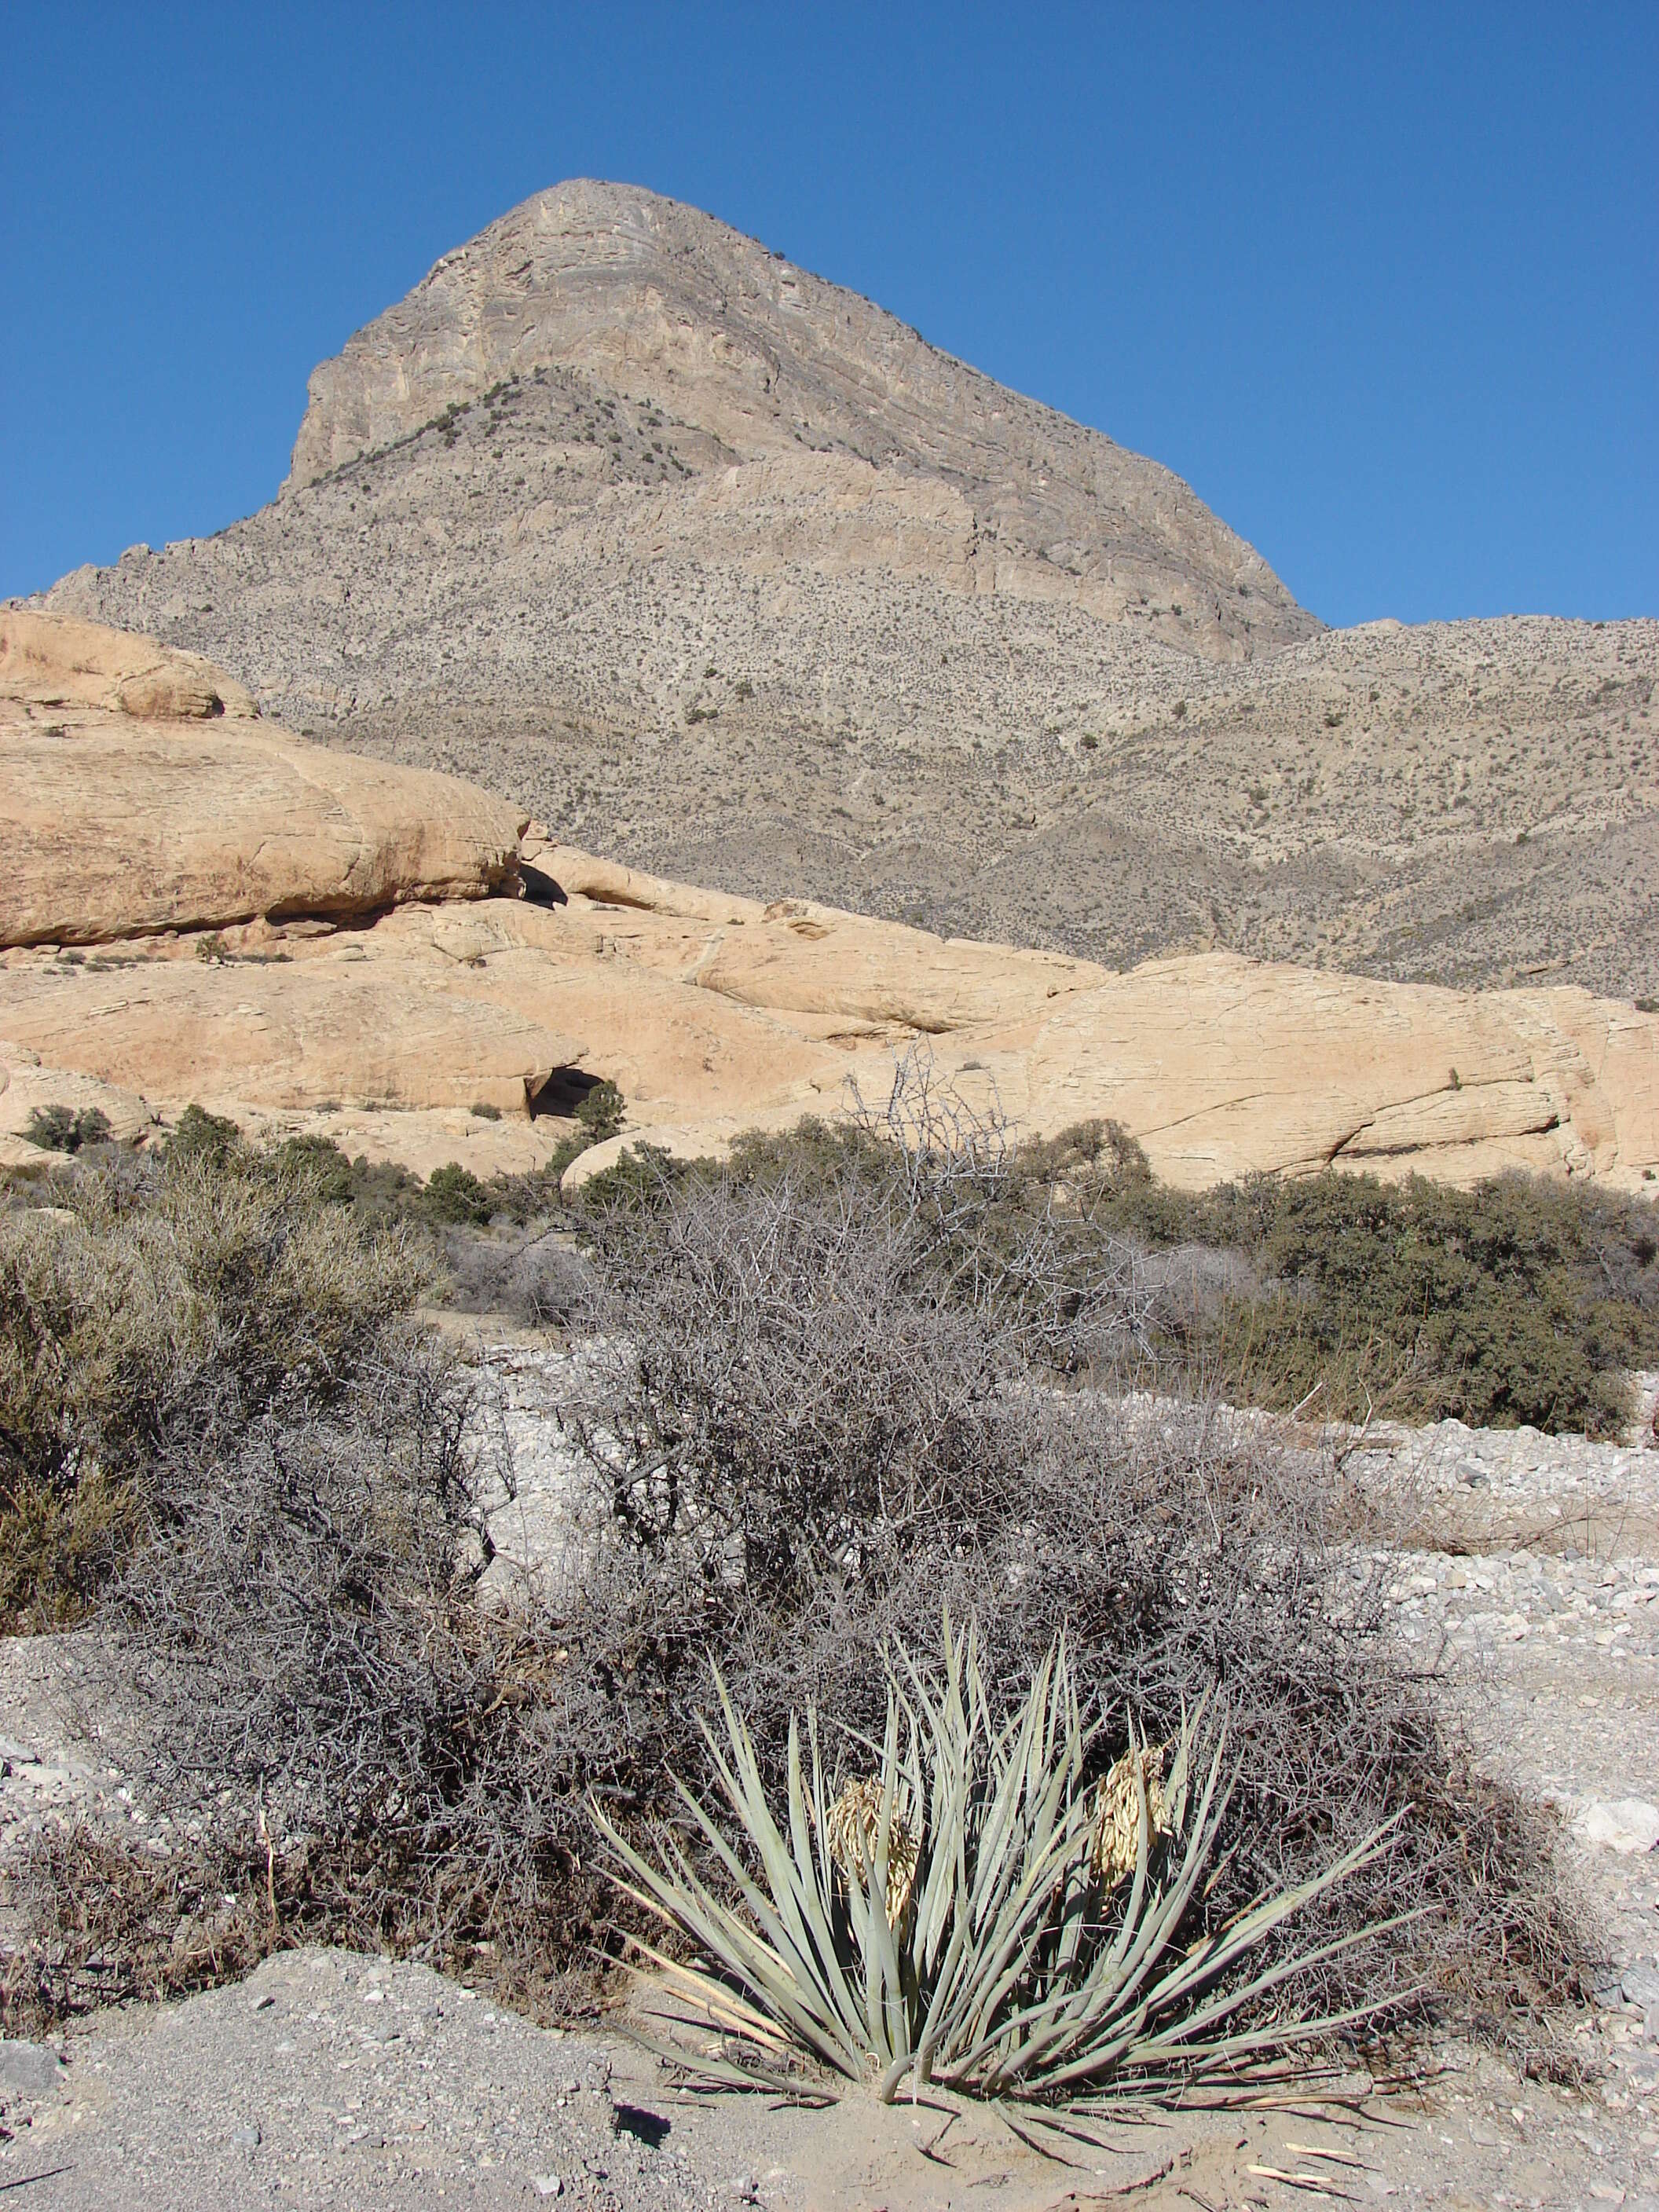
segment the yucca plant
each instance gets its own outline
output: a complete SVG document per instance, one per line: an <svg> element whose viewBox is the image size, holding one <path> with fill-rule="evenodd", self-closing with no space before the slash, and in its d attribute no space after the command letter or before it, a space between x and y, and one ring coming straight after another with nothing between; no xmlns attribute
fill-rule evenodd
<svg viewBox="0 0 1659 2212"><path fill-rule="evenodd" d="M687 1814L729 1879L731 1897L715 1892L667 1827L642 1851L593 1807L629 1895L696 1946L702 1963L687 1966L643 1944L676 1994L726 2039L713 2050L671 2043L671 2055L708 2080L783 2087L799 2054L890 2100L907 2081L988 2099L1079 2106L1118 2094L1167 2094L1201 2081L1212 2095L1259 2087L1259 2069L1296 2045L1358 2021L1376 2007L1318 2015L1278 2008L1274 1991L1378 1927L1244 1968L1286 1920L1387 1850L1391 1821L1302 1884L1263 1897L1221 1928L1190 1936L1196 1908L1215 1875L1223 1820L1240 1771L1219 1714L1207 1699L1165 1747L1148 1745L1130 1725L1128 1751L1099 1782L1103 1716L1086 1723L1065 1638L1053 1645L1019 1707L999 1723L981 1674L975 1629L957 1636L947 1616L938 1669L886 1656L887 1719L876 1771L830 1797L816 1712L790 1724L782 1825L769 1807L753 1741L715 1673L726 1745L702 1721L734 1829L732 1834L678 1781Z"/></svg>

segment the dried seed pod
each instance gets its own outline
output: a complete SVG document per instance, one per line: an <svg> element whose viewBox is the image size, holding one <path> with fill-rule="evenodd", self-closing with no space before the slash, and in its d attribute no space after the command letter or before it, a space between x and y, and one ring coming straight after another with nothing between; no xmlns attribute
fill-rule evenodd
<svg viewBox="0 0 1659 2212"><path fill-rule="evenodd" d="M1136 1865L1140 1795L1135 1779L1138 1766L1146 1800L1152 1841L1171 1832L1173 1825L1163 1784L1167 1745L1133 1747L1121 1757L1097 1787L1089 1848L1089 1867L1109 1889L1133 1873Z"/></svg>
<svg viewBox="0 0 1659 2212"><path fill-rule="evenodd" d="M878 1778L865 1778L847 1782L825 1816L826 1841L831 1858L849 1882L864 1881L859 1841L862 1838L864 1863L873 1868L880 1826L883 1786ZM897 1928L908 1908L916 1870L920 1846L895 1807L889 1823L888 1869L885 1908L889 1927Z"/></svg>

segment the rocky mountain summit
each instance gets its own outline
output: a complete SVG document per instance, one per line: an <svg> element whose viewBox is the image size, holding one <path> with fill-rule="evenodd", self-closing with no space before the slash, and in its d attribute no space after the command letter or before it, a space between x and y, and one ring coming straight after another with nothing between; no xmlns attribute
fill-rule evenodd
<svg viewBox="0 0 1659 2212"><path fill-rule="evenodd" d="M931 540L915 565L959 569L959 586L1085 606L1109 618L1133 618L1212 657L1237 659L1316 630L1261 560L1166 470L956 362L877 306L806 272L700 211L637 189L579 179L535 197L437 264L411 295L379 318L314 373L286 490L313 483L529 375L574 370L589 389L548 387L547 413L557 427L600 432L618 477L761 471L723 489L727 510L779 499L878 510L860 520L870 536L891 535L901 563L906 526ZM629 441L624 420L596 423L620 401L665 415L663 439Z"/></svg>
<svg viewBox="0 0 1659 2212"><path fill-rule="evenodd" d="M539 195L461 247L315 373L289 478L273 503L221 534L74 572L44 604L210 655L289 723L356 750L463 774L586 845L652 872L769 899L799 894L947 932L1056 948L1111 965L1207 947L1465 987L1565 981L1623 997L1659 991L1659 622L1596 624L1534 618L1322 632L1260 558L1170 472L945 356L891 317L696 211L635 188L576 182Z"/></svg>

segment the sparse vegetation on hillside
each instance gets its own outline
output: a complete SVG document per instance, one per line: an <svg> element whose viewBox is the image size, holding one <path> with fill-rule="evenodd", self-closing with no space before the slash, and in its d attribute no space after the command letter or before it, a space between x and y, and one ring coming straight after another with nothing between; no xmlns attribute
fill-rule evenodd
<svg viewBox="0 0 1659 2212"><path fill-rule="evenodd" d="M649 279L706 337L695 365L652 392L617 390L599 300L635 313L642 268L590 269L575 351L456 396L449 304L421 292L332 370L307 422L293 493L222 532L62 580L51 605L198 649L251 683L283 720L367 751L461 771L629 866L769 898L805 895L977 938L1065 948L1113 965L1204 944L1454 985L1565 981L1652 996L1656 969L1655 624L1510 620L1317 633L1269 575L1237 583L1237 544L1186 507L1173 570L1130 454L1005 393L995 429L980 416L988 388L933 362L894 412L891 380L912 334L836 318L806 353L779 337L759 290L732 282L726 246L696 222ZM963 591L958 532L943 526L935 494L969 511L997 559L1041 590ZM781 376L775 418L734 404L732 313ZM358 453L353 423L392 410L403 427L376 451ZM763 677L766 743L744 687ZM471 609L464 653L455 651L455 605ZM349 394L386 376L372 405Z"/></svg>

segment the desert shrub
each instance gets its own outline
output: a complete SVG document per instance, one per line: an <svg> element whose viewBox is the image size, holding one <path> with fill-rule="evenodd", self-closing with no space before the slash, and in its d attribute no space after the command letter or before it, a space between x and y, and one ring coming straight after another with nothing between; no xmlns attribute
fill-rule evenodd
<svg viewBox="0 0 1659 2212"><path fill-rule="evenodd" d="M793 1596L799 1578L849 1568L868 1547L902 1548L925 1530L975 1527L1006 1486L1006 1394L1034 1362L1065 1370L1142 1328L1144 1292L1130 1258L1109 1241L1091 1238L1083 1249L1050 1219L1010 1213L1008 1155L996 1126L952 1109L947 1121L925 1091L900 1083L884 1110L899 1133L882 1142L868 1123L836 1130L807 1123L793 1140L748 1139L726 1170L648 1183L648 1161L586 1217L584 1233L598 1275L594 1317L611 1349L595 1361L605 1389L592 1418L570 1407L572 1430L607 1487L613 1511L643 1546L693 1553L705 1578Z"/></svg>
<svg viewBox="0 0 1659 2212"><path fill-rule="evenodd" d="M1616 1434L1629 1415L1624 1368L1659 1358L1659 1283L1651 1212L1637 1201L1588 1188L1513 1174L1462 1192L1416 1177L1397 1186L1334 1173L1297 1181L1255 1180L1191 1199L1180 1210L1183 1234L1243 1255L1258 1281L1246 1295L1224 1295L1175 1322L1170 1334L1228 1388L1265 1404L1294 1405L1318 1391L1321 1413L1354 1419L1377 1398L1403 1418L1457 1417L1473 1425L1532 1424L1544 1429ZM1168 1227L1133 1196L1140 1226L1164 1237Z"/></svg>
<svg viewBox="0 0 1659 2212"><path fill-rule="evenodd" d="M104 1113L96 1108L75 1109L59 1103L33 1109L22 1133L26 1140L45 1150L71 1155L88 1146L109 1141L112 1127Z"/></svg>
<svg viewBox="0 0 1659 2212"><path fill-rule="evenodd" d="M615 1083L605 1079L586 1091L577 1105L575 1118L589 1145L599 1143L619 1133L625 1113L625 1101Z"/></svg>
<svg viewBox="0 0 1659 2212"><path fill-rule="evenodd" d="M900 1540L918 1523L957 1513L970 1520L994 1458L997 1387L1011 1370L1012 1343L915 1289L916 1255L897 1235L867 1235L857 1187L836 1198L805 1198L788 1185L768 1189L700 1188L665 1212L617 1212L590 1231L610 1350L597 1363L604 1389L591 1418L574 1406L568 1418L634 1540L648 1549L692 1547L698 1571L714 1585L759 1577L769 1593L793 1595L796 1577L867 1542Z"/></svg>
<svg viewBox="0 0 1659 2212"><path fill-rule="evenodd" d="M1066 1639L1056 1638L1035 1670L1022 1707L988 1687L974 1625L957 1636L945 1620L939 1667L919 1668L903 1646L883 1655L886 1707L879 1753L869 1745L865 1771L831 1791L817 1711L790 1723L786 1792L768 1790L752 1735L716 1675L725 1729L705 1729L723 1802L708 1805L686 1790L685 1808L724 1866L744 1870L738 1903L702 1877L666 1829L638 1849L596 1808L595 1818L635 1896L691 1947L698 1965L670 1968L669 1990L697 2015L670 2039L672 2058L695 2078L789 2091L803 2054L891 2102L906 2081L1000 2102L1065 2106L1074 2118L1123 2096L1258 2097L1262 2063L1328 2032L1331 2022L1291 2005L1263 2029L1265 2003L1307 1960L1255 1961L1299 1912L1386 1854L1389 1828L1378 1829L1306 1882L1261 1896L1231 1922L1190 1936L1241 1764L1207 1699L1159 1747L1135 1736L1103 1776L1093 1755L1104 1721L1086 1716Z"/></svg>
<svg viewBox="0 0 1659 2212"><path fill-rule="evenodd" d="M1039 1272L1073 1321L1121 1300L1126 1279L1137 1281L1136 1327L1112 1327L1090 1355L1106 1353L1120 1380L1222 1394L1235 1401L1353 1420L1379 1408L1402 1418L1616 1434L1629 1416L1626 1369L1659 1363L1659 1219L1643 1200L1590 1186L1511 1173L1464 1192L1416 1177L1397 1185L1334 1171L1295 1180L1262 1176L1195 1194L1158 1183L1137 1142L1115 1122L1092 1121L1050 1139L1007 1145L951 1236L966 1277L1023 1248L1040 1254ZM590 1203L659 1203L662 1191L724 1173L740 1184L788 1180L810 1190L854 1172L879 1187L883 1145L904 1142L905 1075L901 1070L897 1109L740 1141L726 1171L704 1163L641 1176L627 1166L592 1188Z"/></svg>
<svg viewBox="0 0 1659 2212"><path fill-rule="evenodd" d="M366 1222L412 1225L422 1218L418 1204L422 1188L420 1178L399 1164L389 1161L373 1162L360 1154L349 1163L352 1204L359 1217Z"/></svg>
<svg viewBox="0 0 1659 2212"><path fill-rule="evenodd" d="M441 1223L487 1224L494 1210L490 1194L482 1180L461 1164L452 1162L435 1169L427 1181L420 1207L430 1218Z"/></svg>
<svg viewBox="0 0 1659 2212"><path fill-rule="evenodd" d="M310 1180L319 1198L327 1204L354 1205L358 1196L359 1181L343 1149L325 1136L307 1133L289 1138L277 1148L276 1157L280 1164Z"/></svg>
<svg viewBox="0 0 1659 2212"><path fill-rule="evenodd" d="M112 1620L143 1656L153 1713L166 1720L146 1744L146 1763L167 1802L197 1802L223 1789L240 1804L264 1803L283 1834L355 1828L394 1811L384 1800L390 1777L431 1778L431 1735L441 1723L443 1664L423 1663L417 1620L434 1638L454 1633L458 1598L487 1558L463 1443L470 1404L465 1374L425 1334L383 1334L372 1357L328 1400L297 1394L221 1437L167 1458L157 1472L148 1541L128 1558L109 1594ZM405 1807L418 1826L430 1806Z"/></svg>
<svg viewBox="0 0 1659 2212"><path fill-rule="evenodd" d="M368 1233L339 1209L323 1204L308 1172L205 1143L169 1153L161 1168L77 1172L62 1194L69 1218L21 1212L0 1216L0 1615L13 1628L70 1619L82 1610L153 1493L159 1468L220 1430L251 1420L283 1393L301 1389L326 1402L392 1317L412 1304L422 1275L406 1238Z"/></svg>
<svg viewBox="0 0 1659 2212"><path fill-rule="evenodd" d="M167 1152L176 1166L191 1158L205 1158L217 1164L224 1162L241 1146L241 1131L234 1120L211 1114L194 1102L185 1107L167 1142Z"/></svg>
<svg viewBox="0 0 1659 2212"><path fill-rule="evenodd" d="M526 1326L565 1326L584 1310L592 1294L588 1272L561 1230L542 1227L526 1236L512 1226L488 1237L461 1230L451 1230L441 1242L444 1303L462 1312L504 1314Z"/></svg>
<svg viewBox="0 0 1659 2212"><path fill-rule="evenodd" d="M1324 1967L1309 2001L1354 2003L1424 1979L1468 2013L1498 1986L1522 2014L1569 1990L1582 1946L1550 1884L1540 1834L1513 1804L1471 1778L1384 1601L1384 1559L1357 1550L1330 1470L1220 1413L1057 1389L1054 1328L1029 1324L1029 1284L1008 1267L1008 1179L956 1160L871 1149L854 1133L808 1130L799 1151L772 1139L741 1146L726 1170L641 1164L589 1230L606 1343L564 1414L609 1514L584 1592L585 1632L622 1651L630 1728L702 1791L717 1779L682 1720L686 1696L714 1656L752 1731L763 1778L778 1786L790 1715L814 1704L850 1731L880 1736L883 1642L952 1611L980 1620L989 1676L1018 1696L1062 1628L1121 1748L1127 1711L1165 1735L1206 1693L1223 1695L1243 1756L1211 1912L1221 1919L1266 1889L1300 1881L1395 1813L1404 1815L1389 1858L1319 1908L1333 1939L1421 1904L1425 1921ZM1067 1245L1012 1245L1072 1263Z"/></svg>
<svg viewBox="0 0 1659 2212"><path fill-rule="evenodd" d="M475 1382L404 1319L418 1279L407 1237L372 1233L301 1166L233 1152L124 1187L88 1176L74 1223L3 1230L9 1239L52 1235L25 1288L69 1319L37 1341L58 1364L41 1465L94 1467L126 1485L132 1528L102 1576L108 1699L132 1724L128 1776L191 1891L236 1900L214 1959L252 1942L318 1936L413 1951L543 2002L629 1924L595 1870L588 1797L627 1835L674 1811L670 1770L701 1793L714 1779L694 1715L720 1665L770 1787L784 1774L791 1711L834 1716L830 1782L854 1773L884 1724L884 1649L902 1637L922 1668L940 1660L938 1623L975 1618L1001 1711L1024 1698L1062 1626L1098 1732L1091 1756L1103 1771L1122 1752L1129 1712L1163 1737L1206 1694L1224 1700L1241 1766L1196 1933L1216 1929L1258 1892L1300 1880L1399 1814L1389 1858L1317 1903L1300 1940L1369 1936L1280 1993L1307 2005L1410 1999L1425 1981L1449 2008L1527 2021L1571 1991L1583 1952L1525 1813L1468 1777L1415 1655L1395 1638L1377 1557L1357 1551L1331 1471L1212 1407L1127 1405L1060 1377L1086 1375L1102 1331L1143 1326L1140 1278L1103 1272L1101 1237L1019 1180L1001 1134L906 1094L897 1143L863 1129L811 1134L811 1174L785 1148L749 1147L724 1171L636 1159L584 1222L598 1335L578 1362L560 1416L585 1474L569 1497L575 1571L507 1577L490 1557L488 1508L504 1479ZM124 1923L132 1871L76 1857L72 1838L29 1892L40 1942L61 1942L64 1915L131 1929L137 1978L165 1898ZM14 1423L25 1391L9 1379L0 1403ZM70 2001L48 1975L34 2001Z"/></svg>
<svg viewBox="0 0 1659 2212"><path fill-rule="evenodd" d="M200 1849L159 1855L81 1820L51 1820L33 1827L15 1848L0 1874L6 1905L32 1939L11 1949L0 1966L0 2027L7 2035L35 2035L96 2006L125 2001L162 1999L246 1973L279 1939L252 1863Z"/></svg>
<svg viewBox="0 0 1659 2212"><path fill-rule="evenodd" d="M641 1783L597 1666L572 1657L567 1626L542 1607L477 1601L476 1584L492 1558L484 1508L493 1481L471 1375L428 1331L393 1325L328 1399L288 1394L248 1423L198 1437L157 1469L141 1532L106 1585L88 1680L122 1722L125 1770L150 1812L149 1842L165 1852L167 1879L144 1881L144 1857L86 1832L62 1832L14 1863L9 1879L34 1935L31 1960L12 1976L20 2002L59 2011L118 1993L178 1987L180 1955L198 1981L236 1971L272 1943L316 1939L419 1954L465 1971L484 1953L521 1998L544 1990L582 1957L604 1907L584 1864L587 1838L580 1790L622 1773ZM167 1917L185 1893L213 1899L215 1943L167 1943Z"/></svg>

